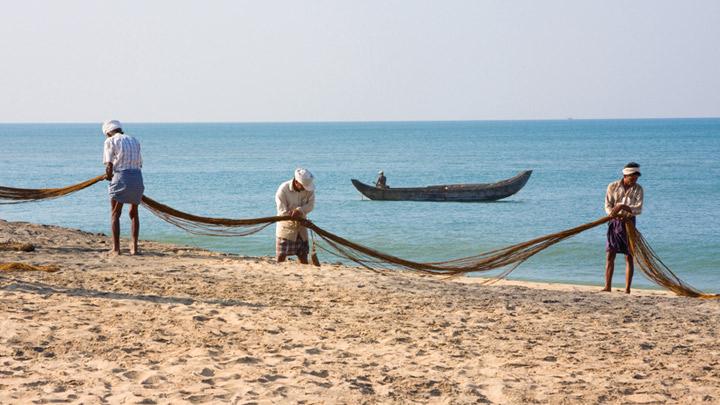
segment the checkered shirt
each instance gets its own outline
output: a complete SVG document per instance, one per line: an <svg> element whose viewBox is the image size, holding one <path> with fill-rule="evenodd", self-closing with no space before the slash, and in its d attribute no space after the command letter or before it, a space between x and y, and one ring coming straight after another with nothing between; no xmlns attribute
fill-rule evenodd
<svg viewBox="0 0 720 405"><path fill-rule="evenodd" d="M106 139L104 143L103 164L113 163L113 171L116 172L128 169L142 169L142 160L140 144L134 137L118 133Z"/></svg>

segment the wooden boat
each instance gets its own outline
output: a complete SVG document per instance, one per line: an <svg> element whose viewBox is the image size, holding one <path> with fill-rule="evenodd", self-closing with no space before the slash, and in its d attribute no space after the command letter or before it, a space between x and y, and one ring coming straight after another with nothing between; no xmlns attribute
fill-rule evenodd
<svg viewBox="0 0 720 405"><path fill-rule="evenodd" d="M532 174L532 170L522 172L511 178L494 183L486 184L466 184L444 185L410 188L378 188L361 182L355 179L351 180L356 189L365 196L372 200L415 201L440 201L463 202L493 201L509 197L522 189Z"/></svg>

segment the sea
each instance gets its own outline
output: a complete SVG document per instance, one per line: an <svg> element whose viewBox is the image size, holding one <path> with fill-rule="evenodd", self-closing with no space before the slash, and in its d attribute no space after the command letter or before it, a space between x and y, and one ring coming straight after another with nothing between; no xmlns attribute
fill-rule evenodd
<svg viewBox="0 0 720 405"><path fill-rule="evenodd" d="M274 194L279 184L290 179L295 168L304 166L316 176L316 207L309 217L323 228L354 241L410 260L433 261L468 256L580 225L604 216L604 197L607 184L620 178L621 168L630 161L640 163L646 203L637 225L661 259L682 279L703 290L720 293L720 118L702 119L558 120L520 121L267 123L125 123L125 131L142 142L146 195L175 208L203 216L247 218L275 215ZM63 187L102 174L102 147L104 139L99 123L49 124L0 124L0 185L27 188ZM597 227L537 254L512 273L510 279L602 285L604 276L606 226ZM371 184L382 169L391 188L462 183L491 183L530 169L534 173L520 193L494 203L387 202L366 200L352 187L351 178ZM87 231L109 233L109 206L105 182L57 200L0 206L0 219L58 225ZM159 220L141 208L141 238L251 256L274 256L274 227L248 237L212 237L192 235ZM614 282L618 287L624 284L624 262L619 256ZM638 271L633 286L654 287ZM124 236L129 232L129 220L125 213L121 225ZM321 255L321 261L337 262L339 258Z"/></svg>

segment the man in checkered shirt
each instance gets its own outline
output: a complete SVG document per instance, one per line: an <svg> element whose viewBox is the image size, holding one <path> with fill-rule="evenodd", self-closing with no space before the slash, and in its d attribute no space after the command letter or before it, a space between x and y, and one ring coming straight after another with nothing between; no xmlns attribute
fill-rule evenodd
<svg viewBox="0 0 720 405"><path fill-rule="evenodd" d="M103 162L106 166L106 175L110 183L108 190L110 195L111 211L111 225L113 241L113 247L109 255L120 255L120 217L122 213L123 204L131 204L130 210L132 243L130 250L131 255L139 254L138 245L139 229L140 225L138 208L144 191L144 187L141 169L142 163L140 144L134 137L125 134L119 121L111 120L103 123L102 129L107 138L104 143Z"/></svg>

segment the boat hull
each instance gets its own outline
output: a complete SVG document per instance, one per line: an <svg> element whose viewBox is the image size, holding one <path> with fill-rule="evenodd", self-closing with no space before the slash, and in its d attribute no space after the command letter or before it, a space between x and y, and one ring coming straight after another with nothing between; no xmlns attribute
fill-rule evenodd
<svg viewBox="0 0 720 405"><path fill-rule="evenodd" d="M495 201L514 195L524 187L532 174L532 170L524 171L513 177L499 182L487 184L470 184L446 185L412 188L378 188L361 182L355 179L351 180L356 189L366 197L372 200L397 201L421 201L444 202L472 202Z"/></svg>

